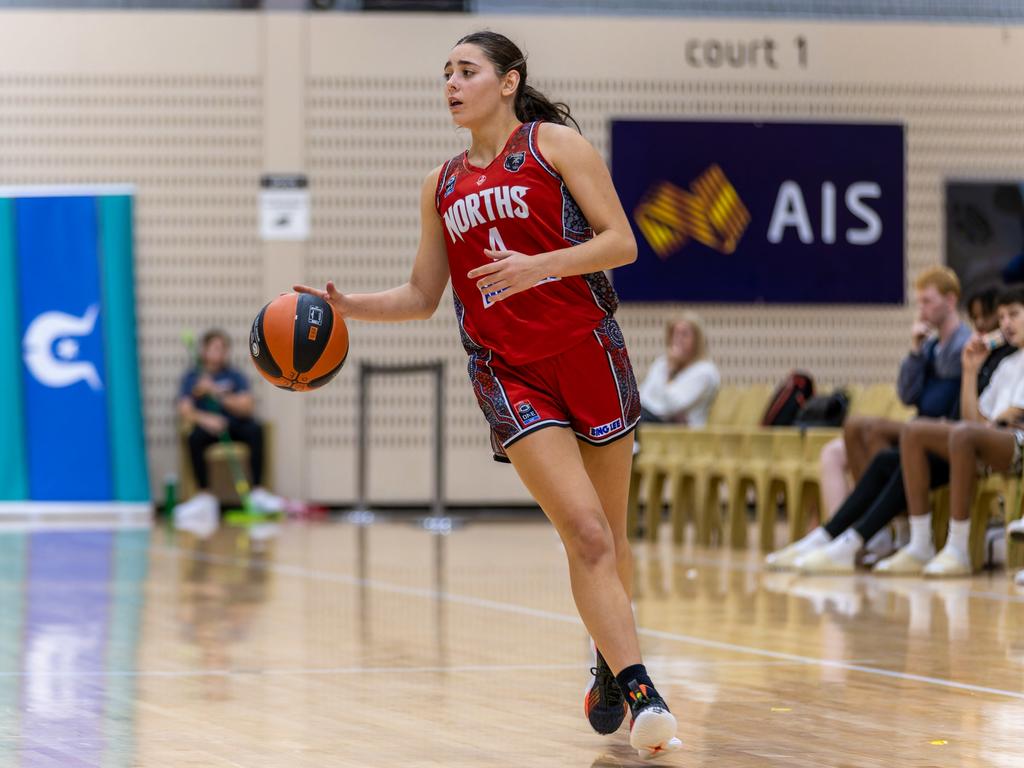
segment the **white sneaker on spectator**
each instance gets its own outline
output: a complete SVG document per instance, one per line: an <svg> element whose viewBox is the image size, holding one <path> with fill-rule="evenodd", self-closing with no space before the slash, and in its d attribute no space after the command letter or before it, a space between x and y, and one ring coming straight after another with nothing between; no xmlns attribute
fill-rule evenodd
<svg viewBox="0 0 1024 768"><path fill-rule="evenodd" d="M797 558L794 565L802 574L849 574L854 572L856 556L863 543L860 537L854 529L849 529L825 546L817 548Z"/></svg>
<svg viewBox="0 0 1024 768"><path fill-rule="evenodd" d="M786 570L795 568L795 562L798 557L830 542L830 537L824 529L819 527L805 536L780 550L768 554L765 558L765 564L768 569L777 570Z"/></svg>
<svg viewBox="0 0 1024 768"><path fill-rule="evenodd" d="M1015 576L1014 581L1016 585L1024 587L1024 569L1022 569L1017 572Z"/></svg>
<svg viewBox="0 0 1024 768"><path fill-rule="evenodd" d="M284 499L271 493L262 487L257 487L250 490L249 499L253 506L259 511L265 513L281 513L284 509Z"/></svg>
<svg viewBox="0 0 1024 768"><path fill-rule="evenodd" d="M801 542L797 541L781 549L766 555L765 560L765 564L768 569L779 570L785 570L794 568L796 559L811 550L801 546Z"/></svg>
<svg viewBox="0 0 1024 768"><path fill-rule="evenodd" d="M935 554L933 550L923 558L919 557L910 547L905 547L894 554L878 562L871 571L876 574L892 576L908 576L921 575L927 563L931 561Z"/></svg>
<svg viewBox="0 0 1024 768"><path fill-rule="evenodd" d="M875 566L883 560L894 554L898 548L895 539L893 530L891 526L885 526L869 540L865 546L861 559L862 566L870 567Z"/></svg>
<svg viewBox="0 0 1024 768"><path fill-rule="evenodd" d="M962 577L971 575L971 567L969 559L952 547L946 546L924 567L923 572L924 577Z"/></svg>
<svg viewBox="0 0 1024 768"><path fill-rule="evenodd" d="M889 526L885 526L868 541L864 548L869 552L878 554L884 557L894 552L895 543L892 528Z"/></svg>
<svg viewBox="0 0 1024 768"><path fill-rule="evenodd" d="M193 496L190 500L175 506L173 510L173 524L176 529L190 532L201 538L206 538L216 531L219 524L219 503L213 495L205 491L201 491Z"/></svg>
<svg viewBox="0 0 1024 768"><path fill-rule="evenodd" d="M1024 518L1019 518L1006 523L1006 531L1010 537L1016 540L1024 540Z"/></svg>
<svg viewBox="0 0 1024 768"><path fill-rule="evenodd" d="M848 558L842 557L833 558L829 551L829 547L825 546L800 555L794 563L794 567L804 575L833 574L852 574L855 570L853 557Z"/></svg>

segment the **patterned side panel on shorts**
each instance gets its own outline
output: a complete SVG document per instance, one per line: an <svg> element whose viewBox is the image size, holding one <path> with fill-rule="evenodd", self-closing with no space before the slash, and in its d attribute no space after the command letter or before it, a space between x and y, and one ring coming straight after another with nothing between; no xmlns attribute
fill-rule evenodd
<svg viewBox="0 0 1024 768"><path fill-rule="evenodd" d="M622 404L623 415L626 425L631 425L639 419L641 410L639 393L637 384L620 327L616 321L610 316L603 319L594 331L609 356Z"/></svg>
<svg viewBox="0 0 1024 768"><path fill-rule="evenodd" d="M469 375L480 408L493 431L501 442L509 440L519 432L520 428L511 411L499 383L490 366L490 352L483 355L470 354L468 366Z"/></svg>

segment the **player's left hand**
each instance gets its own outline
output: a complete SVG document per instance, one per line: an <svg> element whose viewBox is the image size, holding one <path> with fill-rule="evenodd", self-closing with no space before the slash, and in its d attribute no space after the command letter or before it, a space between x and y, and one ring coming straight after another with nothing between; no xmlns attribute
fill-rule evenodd
<svg viewBox="0 0 1024 768"><path fill-rule="evenodd" d="M476 268L467 273L468 278L477 280L477 286L481 293L490 296L492 301L500 301L534 286L545 277L542 260L534 256L530 256L514 251L484 249L484 255L492 259L491 263Z"/></svg>

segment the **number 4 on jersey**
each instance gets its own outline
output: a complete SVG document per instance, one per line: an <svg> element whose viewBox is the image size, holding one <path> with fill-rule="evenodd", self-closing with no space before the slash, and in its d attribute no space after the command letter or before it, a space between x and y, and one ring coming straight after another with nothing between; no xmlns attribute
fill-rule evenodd
<svg viewBox="0 0 1024 768"><path fill-rule="evenodd" d="M508 250L503 241L497 227L491 227L489 230L489 248L492 250L497 250L504 251Z"/></svg>
<svg viewBox="0 0 1024 768"><path fill-rule="evenodd" d="M489 249L496 251L508 251L497 227L491 227L488 232L489 242ZM494 302L493 298L502 292L507 289L500 290L483 294L483 303L485 308L492 306ZM534 286L549 282L560 280L560 278L552 276L541 280Z"/></svg>

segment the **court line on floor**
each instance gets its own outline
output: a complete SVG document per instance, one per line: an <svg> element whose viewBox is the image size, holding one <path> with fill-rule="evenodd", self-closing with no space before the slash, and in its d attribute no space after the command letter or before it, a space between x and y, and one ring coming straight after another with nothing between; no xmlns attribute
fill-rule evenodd
<svg viewBox="0 0 1024 768"><path fill-rule="evenodd" d="M254 561L249 558L235 558L195 552L169 546L159 546L155 551L218 564L231 565L245 565L286 575L354 586L364 586L379 591L406 596L412 596L447 602L581 626L583 622L576 616L519 605L424 588L410 587L280 563ZM1024 700L1024 693L993 688L841 661L805 656L680 634L638 627L638 635L702 647L863 673L975 693L981 693Z"/></svg>
<svg viewBox="0 0 1024 768"><path fill-rule="evenodd" d="M383 674L444 674L567 671L579 672L583 667L580 662L557 664L481 665L389 666L385 667L363 666L311 668L252 668L161 670L106 670L75 672L10 672L0 673L0 679L30 677L34 679L95 678L119 677L150 678L240 677L312 676ZM669 666L701 668L721 667L770 666L803 666L804 662L786 661L712 661L684 660L669 663Z"/></svg>

